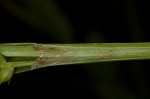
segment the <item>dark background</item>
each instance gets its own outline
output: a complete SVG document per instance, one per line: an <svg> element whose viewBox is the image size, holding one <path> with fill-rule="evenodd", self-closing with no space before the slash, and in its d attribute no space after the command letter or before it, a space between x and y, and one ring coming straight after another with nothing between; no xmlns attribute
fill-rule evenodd
<svg viewBox="0 0 150 99"><path fill-rule="evenodd" d="M95 43L116 43L145 42L149 42L149 31L150 33L149 25L150 21L149 8L149 4L147 0L94 0L90 1L78 0L1 0L0 3L0 43L30 42L43 43ZM150 62L147 60L140 60L136 61L124 61L118 62L98 63L77 65L73 65L53 67L49 67L29 72L14 75L9 84L4 82L0 87L0 96L16 98L39 98L37 97L46 98L82 98L105 99L146 99L150 98L149 91L150 93L149 85L150 81L149 74L149 68Z"/></svg>

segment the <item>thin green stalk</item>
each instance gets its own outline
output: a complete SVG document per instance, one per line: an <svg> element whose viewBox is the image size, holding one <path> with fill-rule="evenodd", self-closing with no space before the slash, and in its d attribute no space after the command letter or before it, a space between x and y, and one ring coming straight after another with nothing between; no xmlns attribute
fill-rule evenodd
<svg viewBox="0 0 150 99"><path fill-rule="evenodd" d="M36 69L49 66L53 66L71 64L79 64L96 62L109 61L131 60L144 59L150 59L150 43L98 43L78 44L45 44L27 43L15 43L10 44L0 44L0 53L6 60L6 62L0 62L0 69L12 67L14 68L14 73L19 73Z"/></svg>

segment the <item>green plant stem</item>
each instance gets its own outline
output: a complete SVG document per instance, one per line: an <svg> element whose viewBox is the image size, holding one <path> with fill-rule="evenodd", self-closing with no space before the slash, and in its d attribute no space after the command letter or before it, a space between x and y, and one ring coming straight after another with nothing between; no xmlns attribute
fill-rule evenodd
<svg viewBox="0 0 150 99"><path fill-rule="evenodd" d="M94 62L111 61L129 60L146 59L150 59L150 43L103 43L75 44L45 44L25 43L20 43L12 44L14 43L10 44L0 44L0 54L2 54L6 59L9 58L16 58L19 60L10 60L5 63L0 63L0 68L5 68L11 65L15 68L16 68L16 72L14 73L18 73L31 70L48 66L52 66L70 64L75 64L90 63ZM29 58L28 60L26 59Z"/></svg>

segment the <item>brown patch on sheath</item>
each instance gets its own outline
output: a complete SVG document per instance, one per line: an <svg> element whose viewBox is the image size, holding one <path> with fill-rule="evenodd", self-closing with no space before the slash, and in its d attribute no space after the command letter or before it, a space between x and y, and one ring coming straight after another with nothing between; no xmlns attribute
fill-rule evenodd
<svg viewBox="0 0 150 99"><path fill-rule="evenodd" d="M33 66L38 68L39 66L43 67L41 66L48 65L53 65L65 63L70 61L73 59L70 57L40 57L36 59L36 62Z"/></svg>
<svg viewBox="0 0 150 99"><path fill-rule="evenodd" d="M108 58L110 59L116 56L115 50L114 49L110 49L108 53Z"/></svg>
<svg viewBox="0 0 150 99"><path fill-rule="evenodd" d="M63 50L58 48L52 47L45 47L41 45L33 45L33 49L36 51L45 51L49 52L49 51L62 52Z"/></svg>
<svg viewBox="0 0 150 99"><path fill-rule="evenodd" d="M109 50L108 51L106 54L105 56L104 54L104 59L111 59L117 56L117 54L116 54L114 49L111 49Z"/></svg>
<svg viewBox="0 0 150 99"><path fill-rule="evenodd" d="M31 68L32 70L39 67L40 66L53 65L63 63L70 60L71 58L67 56L66 51L60 48L54 47L44 46L36 44L34 45L33 46L33 50L43 52L51 52L49 53L53 52L51 53L56 53L56 54L55 58L54 55L52 58L49 54L49 57L42 56L42 55L38 58L36 58L36 62Z"/></svg>

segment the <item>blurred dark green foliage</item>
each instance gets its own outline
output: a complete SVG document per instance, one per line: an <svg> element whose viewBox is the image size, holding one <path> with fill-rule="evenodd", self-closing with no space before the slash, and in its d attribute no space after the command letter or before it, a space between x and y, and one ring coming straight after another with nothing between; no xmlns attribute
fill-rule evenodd
<svg viewBox="0 0 150 99"><path fill-rule="evenodd" d="M0 0L0 22L1 26L0 29L1 37L0 42L2 43L11 42L9 43L18 42L26 42L49 43L84 43L101 42L105 43L118 42L148 42L149 38L148 34L150 30L148 25L150 21L148 13L149 9L148 1L144 0L138 0L140 1L132 0L104 0L98 1L96 0L92 1L70 0ZM38 96L47 97L66 97L75 98L82 97L80 98L107 99L146 99L150 98L148 84L149 86L149 60L144 61L116 62L100 63L80 65L63 66L55 67L50 67L39 70L34 71L17 75L12 79L8 86L6 83L0 86L0 93L6 93L14 96L33 97L40 97ZM49 90L48 92L45 90Z"/></svg>

